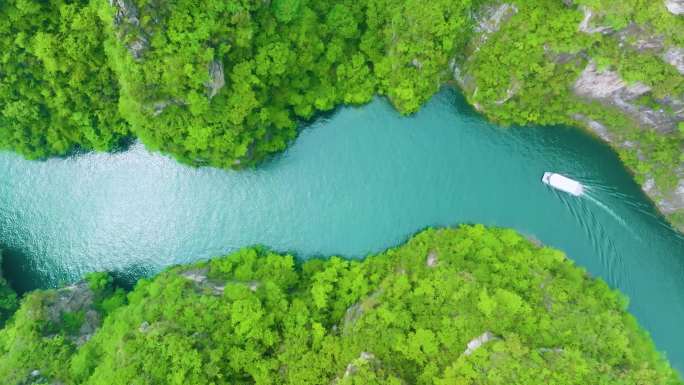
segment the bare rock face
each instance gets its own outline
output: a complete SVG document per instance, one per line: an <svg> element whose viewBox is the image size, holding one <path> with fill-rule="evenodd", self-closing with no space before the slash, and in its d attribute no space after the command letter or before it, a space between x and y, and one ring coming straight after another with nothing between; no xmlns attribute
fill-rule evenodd
<svg viewBox="0 0 684 385"><path fill-rule="evenodd" d="M684 75L684 48L675 47L667 50L662 56L663 60L675 67L680 74Z"/></svg>
<svg viewBox="0 0 684 385"><path fill-rule="evenodd" d="M610 70L599 70L595 62L590 61L574 84L574 93L581 97L602 102L616 107L632 117L643 125L650 127L662 133L671 133L676 129L679 118L661 109L655 109L637 104L635 99L650 92L650 87L641 83L627 84L618 73Z"/></svg>
<svg viewBox="0 0 684 385"><path fill-rule="evenodd" d="M98 312L94 308L94 294L85 281L56 291L54 297L50 298L46 304L46 312L48 320L56 324L62 324L64 314L73 313L84 312L84 320L77 333L67 337L78 346L82 345L89 340L101 324L101 318Z"/></svg>
<svg viewBox="0 0 684 385"><path fill-rule="evenodd" d="M504 3L497 6L489 7L485 8L481 16L476 20L477 24L474 30L479 33L493 34L499 30L502 24L508 20L518 12L517 6L510 4Z"/></svg>
<svg viewBox="0 0 684 385"><path fill-rule="evenodd" d="M468 342L466 350L462 354L466 356L473 354L472 353L486 343L499 338L489 331L485 331L482 335L474 338Z"/></svg>
<svg viewBox="0 0 684 385"><path fill-rule="evenodd" d="M438 262L438 257L437 252L433 251L430 251L427 257L426 262L426 266L432 268L437 266Z"/></svg>
<svg viewBox="0 0 684 385"><path fill-rule="evenodd" d="M123 42L129 41L126 45L131 56L136 60L141 60L145 51L149 48L149 43L147 35L141 28L139 18L139 12L136 6L129 0L109 0L109 5L115 9L114 24L117 30L117 38Z"/></svg>
<svg viewBox="0 0 684 385"><path fill-rule="evenodd" d="M632 22L625 28L618 31L616 35L622 46L626 45L635 50L641 52L650 51L659 52L665 48L664 37L661 35L652 33L637 24Z"/></svg>
<svg viewBox="0 0 684 385"><path fill-rule="evenodd" d="M585 6L581 6L580 8L584 14L583 20L580 23L578 29L582 32L589 34L599 33L602 34L609 34L615 31L609 26L593 26L592 20L595 15L593 11L589 8Z"/></svg>
<svg viewBox="0 0 684 385"><path fill-rule="evenodd" d="M664 196L658 191L654 179L648 179L644 184L642 188L650 197L661 197L655 201L659 209L666 215L672 214L680 210L684 210L684 164L682 164L680 168L677 170L678 184L674 191ZM679 231L684 231L684 228L680 228Z"/></svg>
<svg viewBox="0 0 684 385"><path fill-rule="evenodd" d="M684 15L684 0L665 0L665 5L669 12L670 12L676 15Z"/></svg>
<svg viewBox="0 0 684 385"><path fill-rule="evenodd" d="M599 122L591 119L581 114L575 114L571 117L577 121L581 122L588 128L604 140L608 142L613 142L613 138L606 126Z"/></svg>
<svg viewBox="0 0 684 385"><path fill-rule="evenodd" d="M115 20L115 24L119 25L124 23L131 24L137 26L139 25L138 12L137 7L128 0L109 0L109 4L116 9Z"/></svg>
<svg viewBox="0 0 684 385"><path fill-rule="evenodd" d="M475 28L476 36L469 44L469 50L475 52L487 41L490 36L500 30L501 26L517 13L518 9L514 4L503 3L495 6L486 6L479 12L475 19L476 24ZM450 68L454 79L465 92L473 92L475 86L471 76L463 73L459 64L458 58L453 58L450 62Z"/></svg>
<svg viewBox="0 0 684 385"><path fill-rule="evenodd" d="M649 87L640 83L629 85L621 78L617 72L606 70L599 70L595 62L591 61L584 70L575 83L574 90L577 95L593 99L604 99L611 100L616 99L631 100L644 94L650 91Z"/></svg>
<svg viewBox="0 0 684 385"><path fill-rule="evenodd" d="M256 292L262 284L257 281L239 281L235 280L223 281L208 278L209 268L203 268L201 269L193 269L185 271L179 274L188 280L193 282L196 288L203 291L207 291L214 295L219 296L223 294L227 284L237 284L246 286L251 292Z"/></svg>
<svg viewBox="0 0 684 385"><path fill-rule="evenodd" d="M209 69L210 81L206 85L208 91L208 95L210 99L212 98L225 86L224 69L223 63L219 60L213 60L210 64Z"/></svg>

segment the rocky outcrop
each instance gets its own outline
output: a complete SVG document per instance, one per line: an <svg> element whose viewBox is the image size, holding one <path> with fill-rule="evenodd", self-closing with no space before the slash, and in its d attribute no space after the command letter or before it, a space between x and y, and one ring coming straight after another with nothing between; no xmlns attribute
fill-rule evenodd
<svg viewBox="0 0 684 385"><path fill-rule="evenodd" d="M114 24L117 34L118 40L124 43L132 57L136 60L141 60L145 51L149 48L149 35L141 27L139 16L139 12L136 6L129 0L109 0L109 5L115 9Z"/></svg>
<svg viewBox="0 0 684 385"><path fill-rule="evenodd" d="M675 67L680 74L684 75L684 48L675 47L669 49L664 53L662 57L664 61Z"/></svg>
<svg viewBox="0 0 684 385"><path fill-rule="evenodd" d="M210 99L214 97L225 85L224 68L223 63L219 60L214 59L209 66L209 71L210 81L206 85L208 92L207 92Z"/></svg>
<svg viewBox="0 0 684 385"><path fill-rule="evenodd" d="M476 16L475 21L476 25L475 29L476 37L470 42L467 50L471 53L478 51L481 46L486 43L489 37L500 30L501 26L518 12L518 8L514 4L503 3L497 5L484 7ZM455 57L449 62L453 78L462 89L469 93L476 92L474 81L469 75L464 73L459 65L460 59ZM479 106L475 105L476 109L481 110Z"/></svg>
<svg viewBox="0 0 684 385"><path fill-rule="evenodd" d="M68 338L78 346L82 345L89 340L101 324L101 317L94 307L94 301L95 295L86 282L82 282L58 290L46 300L45 309L48 320L52 323L58 325L62 325L65 314L70 314L83 313L84 317L82 324L76 333L67 335Z"/></svg>
<svg viewBox="0 0 684 385"><path fill-rule="evenodd" d="M503 3L498 5L485 7L476 18L475 30L477 37L477 39L471 48L476 51L482 46L491 35L499 30L501 26L518 12L518 9L514 4Z"/></svg>
<svg viewBox="0 0 684 385"><path fill-rule="evenodd" d="M665 40L663 36L659 34L652 33L644 28L633 22L625 28L620 30L615 34L621 46L627 46L639 52L652 51L658 52L664 49L665 45Z"/></svg>
<svg viewBox="0 0 684 385"><path fill-rule="evenodd" d="M436 267L438 263L438 256L436 251L433 250L428 253L428 255L426 259L426 266L432 268Z"/></svg>
<svg viewBox="0 0 684 385"><path fill-rule="evenodd" d="M614 142L612 135L606 126L597 121L591 119L581 114L575 114L571 116L575 121L581 122L588 128L604 140L608 142Z"/></svg>
<svg viewBox="0 0 684 385"><path fill-rule="evenodd" d="M377 290L363 300L356 303L351 306L346 310L345 315L341 323L341 328L344 334L350 332L355 322L359 319L368 311L376 307L379 303L379 299L382 294L382 290Z"/></svg>
<svg viewBox="0 0 684 385"><path fill-rule="evenodd" d="M495 340L499 338L489 331L485 331L482 335L474 338L468 342L466 350L461 354L466 356L470 355L476 350L486 343Z"/></svg>
<svg viewBox="0 0 684 385"><path fill-rule="evenodd" d="M372 353L367 352L361 352L359 358L353 362L348 364L346 368L344 373L343 378L349 377L355 374L358 369L358 363L365 363L377 360Z"/></svg>
<svg viewBox="0 0 684 385"><path fill-rule="evenodd" d="M367 383L370 378L374 379L373 383L382 384L405 384L407 383L393 373L391 368L385 367L380 359L376 357L373 353L362 351L358 358L352 360L347 365L343 374L337 376L331 382L332 385L347 385Z"/></svg>
<svg viewBox="0 0 684 385"><path fill-rule="evenodd" d="M204 268L200 269L192 269L180 273L181 276L193 282L198 290L208 292L218 296L222 295L227 284L236 284L245 285L251 292L256 292L261 285L261 283L257 281L239 281L235 280L223 281L208 278L208 268Z"/></svg>
<svg viewBox="0 0 684 385"><path fill-rule="evenodd" d="M682 164L677 171L678 184L672 192L665 194L658 190L654 180L651 178L646 181L642 187L645 193L653 198L660 211L667 215L672 214L684 209L684 164ZM684 225L678 229L684 233Z"/></svg>
<svg viewBox="0 0 684 385"><path fill-rule="evenodd" d="M666 7L668 11L676 15L684 15L684 0L665 0L664 2Z"/></svg>
<svg viewBox="0 0 684 385"><path fill-rule="evenodd" d="M651 92L651 87L638 82L630 84L623 80L617 72L606 69L599 69L594 61L590 61L574 84L573 89L576 95L587 99L594 100L616 107L645 126L650 127L662 133L672 133L677 127L680 118L662 109L657 109L637 104L636 99Z"/></svg>
<svg viewBox="0 0 684 385"><path fill-rule="evenodd" d="M498 31L503 23L509 19L519 11L515 5L506 3L503 3L496 6L486 7L476 21L476 26L475 31L480 34L484 33L490 35Z"/></svg>
<svg viewBox="0 0 684 385"><path fill-rule="evenodd" d="M585 6L581 6L580 9L584 14L583 18L578 27L579 31L589 34L593 34L597 33L604 34L609 34L615 31L609 26L594 25L593 21L594 21L596 14L590 8Z"/></svg>

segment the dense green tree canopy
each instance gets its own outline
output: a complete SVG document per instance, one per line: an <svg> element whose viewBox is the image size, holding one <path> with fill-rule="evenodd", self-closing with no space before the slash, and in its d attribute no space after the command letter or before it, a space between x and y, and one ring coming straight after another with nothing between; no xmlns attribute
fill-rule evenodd
<svg viewBox="0 0 684 385"><path fill-rule="evenodd" d="M128 134L128 126L118 113L118 91L117 82L107 63L102 43L104 38L102 24L94 8L89 6L87 1L52 0L48 1L22 0L11 0L0 3L0 116L0 148L11 148L31 158L39 158L52 155L61 155L79 148L89 150L109 150L119 145L123 137Z"/></svg>
<svg viewBox="0 0 684 385"><path fill-rule="evenodd" d="M273 1L109 0L9 0L0 4L0 43L4 53L0 64L1 147L12 148L32 158L64 154L78 148L104 150L115 148L127 134L139 137L149 148L162 150L189 164L225 167L246 166L284 148L296 136L296 123L343 103L366 103L376 94L387 95L402 113L415 112L443 83L449 57L467 40L471 2L439 0L428 3L399 0L337 1L284 0Z"/></svg>
<svg viewBox="0 0 684 385"><path fill-rule="evenodd" d="M3 277L2 268L2 264L3 260L2 255L2 251L0 248L0 327L4 326L5 323L10 317L14 312L18 306L17 296L13 289L9 285L5 278Z"/></svg>
<svg viewBox="0 0 684 385"><path fill-rule="evenodd" d="M505 124L578 124L577 115L604 123L618 142L638 143L618 148L621 157L642 184L651 178L662 197L675 190L682 171L684 134L681 128L662 135L617 108L575 96L571 86L590 60L619 73L627 82L642 82L653 89L637 102L673 116L680 107L670 100L684 100L684 76L663 59L664 49L684 46L684 19L669 13L662 2L638 0L577 0L569 3L558 0L509 0L515 14L497 15L498 22L486 24L487 10L502 3L491 0L388 0L340 1L280 0L268 1L148 0L7 0L0 3L0 148L12 148L33 159L82 149L111 150L128 138L139 137L149 148L163 151L188 164L245 168L284 148L295 138L298 124L342 104L365 104L375 95L386 95L401 113L414 113L458 68L468 100L489 118ZM614 33L584 33L578 28L584 17L583 6L593 10L592 24L611 29ZM659 40L661 49L634 49L632 43L646 38ZM684 211L669 216L684 223Z"/></svg>
<svg viewBox="0 0 684 385"><path fill-rule="evenodd" d="M102 326L85 345L74 343L74 331L78 329L78 316L62 314L60 322L44 322L55 311L54 298L65 295L52 291L29 294L11 324L0 332L0 376L13 385L31 378L75 384L346 384L590 384L682 384L681 380L658 353L647 335L626 312L626 300L600 280L590 278L556 250L536 246L511 230L489 229L479 225L420 232L405 245L357 262L334 257L298 264L292 256L275 254L261 249L245 249L231 255L195 265L172 268L153 279L141 280L125 300L111 285L106 275L90 276L89 288L98 294L90 304L105 314Z"/></svg>

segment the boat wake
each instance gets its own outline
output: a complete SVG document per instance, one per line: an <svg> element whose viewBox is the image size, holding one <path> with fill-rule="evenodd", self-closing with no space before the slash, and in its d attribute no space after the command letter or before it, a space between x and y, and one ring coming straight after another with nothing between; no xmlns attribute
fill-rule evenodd
<svg viewBox="0 0 684 385"><path fill-rule="evenodd" d="M584 197L601 208L622 225L628 227L626 221L622 218L613 210L605 204L592 195L588 190L584 195Z"/></svg>

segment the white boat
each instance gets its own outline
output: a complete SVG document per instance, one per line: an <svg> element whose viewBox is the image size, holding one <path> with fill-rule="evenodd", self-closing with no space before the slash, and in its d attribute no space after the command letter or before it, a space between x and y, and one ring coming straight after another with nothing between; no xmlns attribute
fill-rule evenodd
<svg viewBox="0 0 684 385"><path fill-rule="evenodd" d="M575 196L581 196L584 191L584 186L579 182L557 173L549 172L545 172L542 178L542 182L554 188L568 193Z"/></svg>

